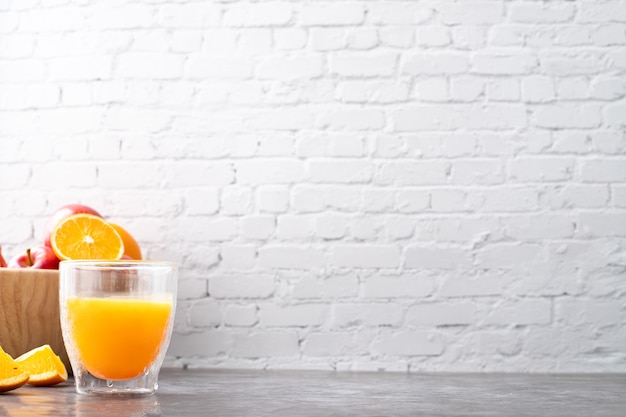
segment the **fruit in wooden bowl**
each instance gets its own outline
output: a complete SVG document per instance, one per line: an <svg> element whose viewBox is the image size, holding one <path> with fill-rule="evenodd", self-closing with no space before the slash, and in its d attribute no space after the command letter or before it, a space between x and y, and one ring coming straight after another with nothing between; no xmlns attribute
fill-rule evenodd
<svg viewBox="0 0 626 417"><path fill-rule="evenodd" d="M71 368L63 342L60 324L59 297L59 270L53 270L0 268L0 346L9 354L15 358L34 348L48 344L58 354L69 372Z"/></svg>
<svg viewBox="0 0 626 417"><path fill-rule="evenodd" d="M62 337L60 322L59 297L59 273L58 269L60 260L94 259L142 259L141 249L132 235L119 225L107 222L95 209L79 204L69 204L60 208L53 213L45 227L43 245L32 247L14 256L7 263L0 248L0 347L14 359L37 347L48 345L58 354L67 370L72 372ZM49 382L44 377L44 383Z"/></svg>
<svg viewBox="0 0 626 417"><path fill-rule="evenodd" d="M37 247L28 248L24 253L17 255L9 261L7 267L10 268L21 268L44 269L52 269L59 270L59 260L56 256L51 248L44 246L35 246Z"/></svg>

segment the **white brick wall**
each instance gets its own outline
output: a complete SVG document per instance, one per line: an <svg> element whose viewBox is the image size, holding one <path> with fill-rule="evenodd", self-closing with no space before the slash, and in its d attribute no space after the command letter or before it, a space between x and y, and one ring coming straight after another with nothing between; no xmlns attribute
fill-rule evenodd
<svg viewBox="0 0 626 417"><path fill-rule="evenodd" d="M0 0L0 244L9 256L39 241L47 216L59 206L74 201L91 205L135 234L148 258L163 258L181 262L180 304L167 364L181 366L418 371L626 372L626 1L555 0L548 2L513 0L456 1L432 0L245 1L181 0L174 2L135 0L106 1Z"/></svg>

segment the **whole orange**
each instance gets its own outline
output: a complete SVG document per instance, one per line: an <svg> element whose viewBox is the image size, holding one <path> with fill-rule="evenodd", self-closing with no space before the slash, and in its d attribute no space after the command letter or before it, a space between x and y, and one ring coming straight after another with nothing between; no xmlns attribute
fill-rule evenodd
<svg viewBox="0 0 626 417"><path fill-rule="evenodd" d="M113 223L109 223L118 233L121 237L123 241L124 245L124 255L134 260L142 260L142 255L141 250L139 245L132 235L128 232L122 227L118 225Z"/></svg>

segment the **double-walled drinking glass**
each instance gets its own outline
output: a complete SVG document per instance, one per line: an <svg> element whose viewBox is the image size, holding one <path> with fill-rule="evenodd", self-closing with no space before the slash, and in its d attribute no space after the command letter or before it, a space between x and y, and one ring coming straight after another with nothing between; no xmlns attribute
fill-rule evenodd
<svg viewBox="0 0 626 417"><path fill-rule="evenodd" d="M122 261L63 261L60 265L60 305L62 334L74 375L76 391L82 394L152 394L157 390L159 373L171 336L176 304L178 269L175 263L156 261Z"/></svg>

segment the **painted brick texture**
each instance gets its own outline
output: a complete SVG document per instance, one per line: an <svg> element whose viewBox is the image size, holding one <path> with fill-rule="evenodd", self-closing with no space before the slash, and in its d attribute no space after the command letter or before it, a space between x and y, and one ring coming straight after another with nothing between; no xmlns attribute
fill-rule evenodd
<svg viewBox="0 0 626 417"><path fill-rule="evenodd" d="M164 1L0 0L0 243L6 256L39 242L48 215L64 203L90 204L135 235L148 258L170 259L182 264L178 312L167 365L196 367L406 371L626 372L626 2L618 0L482 1L413 0L375 1Z"/></svg>

